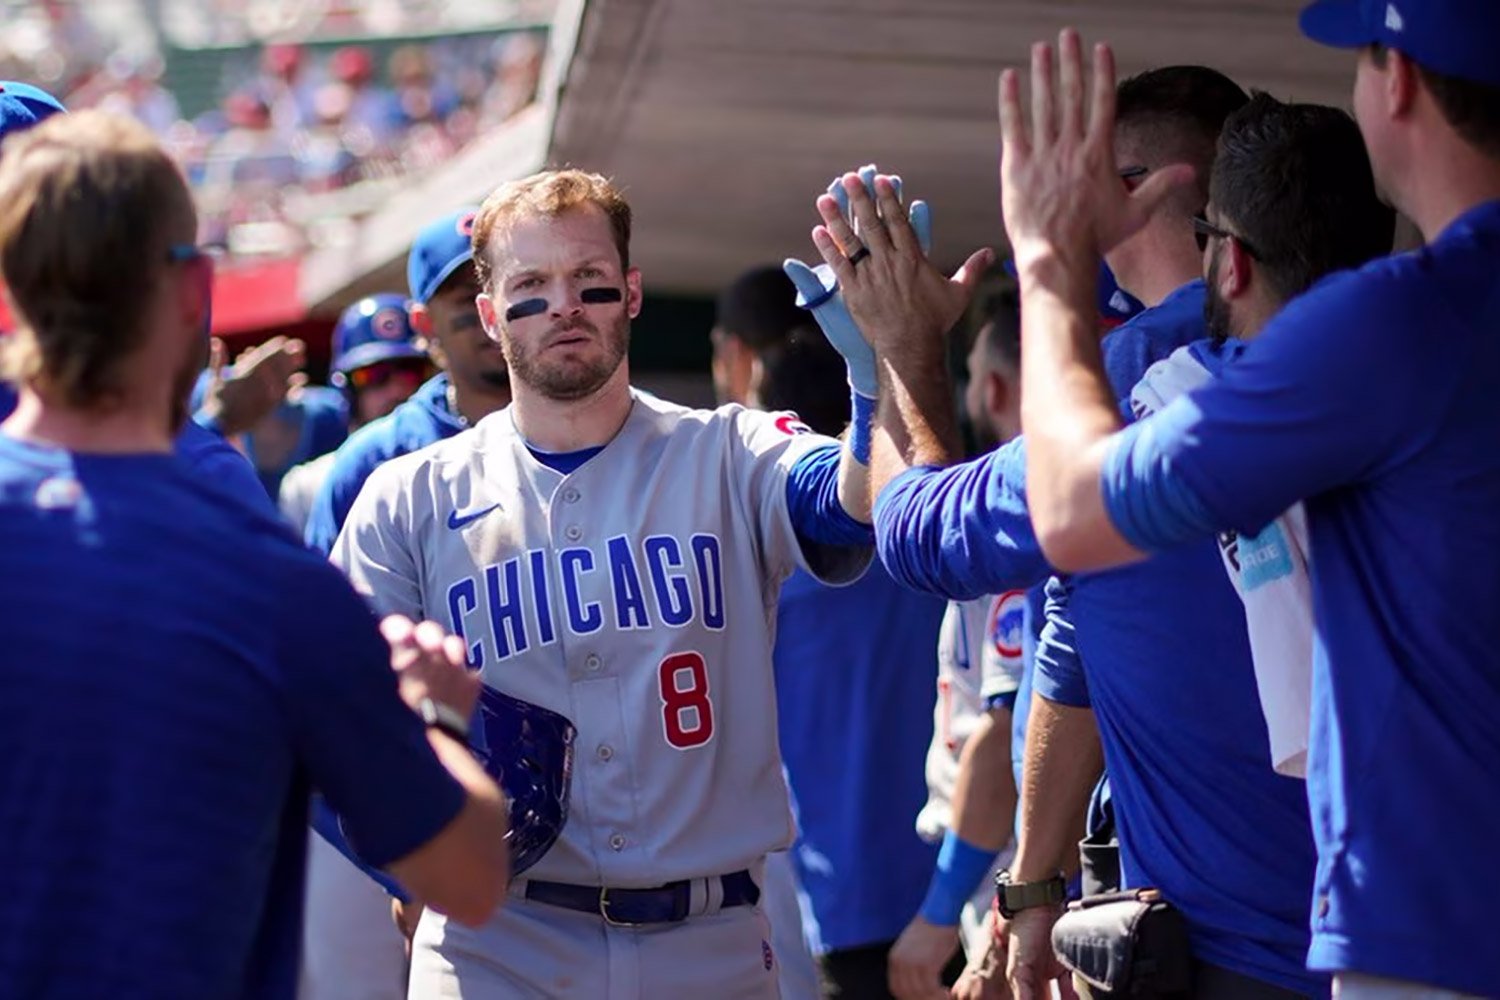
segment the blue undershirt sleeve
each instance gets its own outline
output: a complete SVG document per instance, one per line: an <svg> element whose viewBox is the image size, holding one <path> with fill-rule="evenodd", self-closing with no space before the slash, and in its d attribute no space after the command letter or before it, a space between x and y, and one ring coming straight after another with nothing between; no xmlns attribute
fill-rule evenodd
<svg viewBox="0 0 1500 1000"><path fill-rule="evenodd" d="M1032 691L1052 702L1078 708L1091 708L1086 677L1077 647L1075 627L1070 614L1071 583L1054 577L1047 585L1046 619L1036 651Z"/></svg>
<svg viewBox="0 0 1500 1000"><path fill-rule="evenodd" d="M786 497L789 517L800 542L834 546L869 546L872 542L872 528L849 515L838 498L838 477L842 448L830 445L811 450L797 460L788 472L786 482Z"/></svg>
<svg viewBox="0 0 1500 1000"><path fill-rule="evenodd" d="M1174 469L1168 442L1188 428L1195 415L1189 406L1166 408L1153 418L1132 424L1113 435L1100 476L1104 503L1113 526L1128 543L1144 552L1159 551L1214 534L1216 520L1190 485Z"/></svg>
<svg viewBox="0 0 1500 1000"><path fill-rule="evenodd" d="M1016 589L1026 589L1045 580L1051 571L1034 534L1026 504L1024 440L1019 438L980 458L947 468L916 467L900 475L882 490L875 504L875 532L878 555L892 576L907 587L960 600Z"/></svg>

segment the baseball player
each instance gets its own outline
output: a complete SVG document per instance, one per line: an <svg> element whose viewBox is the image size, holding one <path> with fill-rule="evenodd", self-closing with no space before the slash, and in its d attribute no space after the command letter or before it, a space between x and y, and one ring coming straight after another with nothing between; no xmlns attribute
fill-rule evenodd
<svg viewBox="0 0 1500 1000"><path fill-rule="evenodd" d="M487 687L570 718L578 729L566 824L553 847L514 881L510 901L485 927L472 932L427 910L415 935L410 991L413 997L774 997L776 960L757 903L760 859L790 843L793 833L778 756L771 664L772 620L779 583L798 566L831 583L856 579L871 558L866 488L867 427L853 427L845 445L807 432L792 414L689 410L633 391L626 356L630 323L641 307L641 274L629 261L630 209L617 189L602 177L567 169L504 185L488 198L472 228L484 328L505 349L515 401L466 433L379 467L356 499L332 556L376 607L429 614L459 633ZM504 736L480 726L480 741Z"/></svg>
<svg viewBox="0 0 1500 1000"><path fill-rule="evenodd" d="M418 233L408 257L409 322L443 370L388 414L361 427L336 451L308 515L304 538L318 551L329 552L350 507L370 473L385 461L445 439L509 402L509 381L502 352L483 332L475 302L478 286L473 266L470 235L477 207L463 207L434 219ZM321 836L313 836L309 849L307 911L301 1000L392 1000L405 994L405 945L391 918L391 891L398 890L394 883L377 884ZM331 817L321 805L314 808L319 827L346 848ZM417 905L402 918L408 927L421 909Z"/></svg>
<svg viewBox="0 0 1500 1000"><path fill-rule="evenodd" d="M410 322L404 297L392 294L381 294L361 299L345 309L334 328L331 385L347 393L352 431L378 418L386 415L411 396L432 373L432 366ZM332 451L294 467L282 478L278 502L284 516L292 523L299 537L303 535L314 498L331 469L336 452Z"/></svg>
<svg viewBox="0 0 1500 1000"><path fill-rule="evenodd" d="M889 961L891 992L903 1000L936 996L942 970L960 944L971 959L981 953L987 941L983 920L993 897L993 872L1010 861L1016 792L1011 765L1011 722L1022 671L1027 595L1023 589L948 604L939 635L937 697L932 741L927 756L928 801L917 818L917 830L926 840L943 843L925 900L892 948ZM1019 320L1016 295L1012 289L999 289L983 311L985 318L967 357L968 383L964 403L977 443L987 451L1019 434Z"/></svg>

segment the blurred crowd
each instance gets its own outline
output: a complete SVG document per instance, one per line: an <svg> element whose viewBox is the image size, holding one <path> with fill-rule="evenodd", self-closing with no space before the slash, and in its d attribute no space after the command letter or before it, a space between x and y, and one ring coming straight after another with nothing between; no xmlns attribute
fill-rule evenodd
<svg viewBox="0 0 1500 1000"><path fill-rule="evenodd" d="M113 7L53 2L24 10L9 41L0 43L0 78L31 80L51 89L72 109L95 107L132 116L151 128L184 167L199 203L204 242L225 245L233 254L292 254L337 238L337 221L379 206L394 182L440 165L482 133L504 123L535 100L545 49L545 32L528 30L456 35L410 41L382 55L375 45L349 44L336 47L277 42L254 49L227 50L213 86L224 96L205 112L193 113L191 95L174 95L156 42L132 38L131 21L105 17ZM389 26L410 31L413 26L400 19Z"/></svg>

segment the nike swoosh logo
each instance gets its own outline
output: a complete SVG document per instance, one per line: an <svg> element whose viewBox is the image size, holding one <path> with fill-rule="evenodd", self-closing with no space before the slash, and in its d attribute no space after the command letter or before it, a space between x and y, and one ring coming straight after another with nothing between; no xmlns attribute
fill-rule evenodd
<svg viewBox="0 0 1500 1000"><path fill-rule="evenodd" d="M447 525L450 530L458 530L500 508L500 504L496 503L472 513L461 516L458 511L451 511L447 520Z"/></svg>

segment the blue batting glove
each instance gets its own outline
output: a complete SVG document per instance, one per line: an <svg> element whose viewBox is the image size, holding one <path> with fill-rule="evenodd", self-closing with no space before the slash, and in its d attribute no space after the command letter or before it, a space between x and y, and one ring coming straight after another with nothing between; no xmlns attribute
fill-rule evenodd
<svg viewBox="0 0 1500 1000"><path fill-rule="evenodd" d="M787 258L782 268L798 289L797 305L810 311L829 341L847 362L850 384L855 393L874 400L878 393L878 378L874 351L850 316L839 292L836 279L826 263L811 267L797 259ZM926 201L916 201L909 207L909 219L924 254L931 250L931 214ZM848 215L848 197L839 177L826 190L838 201L841 211ZM875 165L867 165L858 171L872 199L874 194ZM893 186L899 200L903 192L900 177L892 177Z"/></svg>

